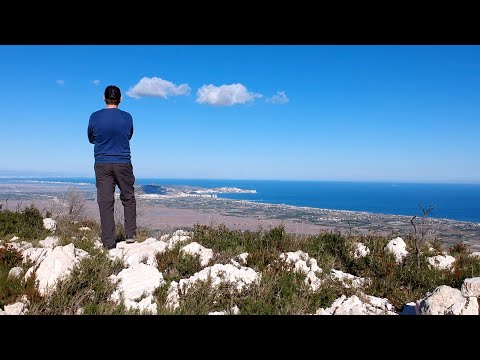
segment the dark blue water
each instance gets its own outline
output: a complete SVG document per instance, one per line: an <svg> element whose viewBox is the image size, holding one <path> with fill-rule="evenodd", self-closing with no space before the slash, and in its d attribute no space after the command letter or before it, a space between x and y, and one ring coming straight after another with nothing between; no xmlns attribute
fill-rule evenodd
<svg viewBox="0 0 480 360"><path fill-rule="evenodd" d="M462 221L480 222L480 184L425 184L403 183L309 181L234 180L172 179L143 178L137 178L136 185L187 185L205 188L234 187L246 190L256 190L256 193L235 193L219 194L218 197L239 200L244 200L274 204L283 204L296 206L340 210L363 211L367 212L413 216L422 216L420 205L427 209L431 205L435 208L427 216L435 218L444 218ZM29 178L28 181L39 181L81 183L95 184L95 180L91 178L69 178ZM0 180L0 185L6 181L11 185L15 178L4 178ZM25 178L17 178L18 181L25 181Z"/></svg>

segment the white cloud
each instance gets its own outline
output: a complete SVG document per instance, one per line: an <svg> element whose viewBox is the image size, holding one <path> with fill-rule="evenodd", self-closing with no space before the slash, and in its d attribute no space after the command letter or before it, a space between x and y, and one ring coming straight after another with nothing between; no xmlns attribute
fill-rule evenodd
<svg viewBox="0 0 480 360"><path fill-rule="evenodd" d="M218 87L211 84L209 85L204 85L198 89L196 102L202 104L206 104L220 106L230 106L236 104L243 104L248 102L252 102L256 98L262 97L264 95L256 93L249 92L245 86L237 82L236 84L222 85Z"/></svg>
<svg viewBox="0 0 480 360"><path fill-rule="evenodd" d="M61 80L56 80L56 83L59 85L64 85L65 83L65 81L60 79Z"/></svg>
<svg viewBox="0 0 480 360"><path fill-rule="evenodd" d="M277 91L277 94L273 96L270 98L266 99L267 102L274 104L285 104L289 102L289 98L287 96L284 91Z"/></svg>
<svg viewBox="0 0 480 360"><path fill-rule="evenodd" d="M169 96L174 96L185 95L189 93L190 87L186 83L178 86L171 82L160 78L154 77L153 78L143 77L138 83L129 89L126 93L129 96L134 98L149 97L155 97L166 98Z"/></svg>
<svg viewBox="0 0 480 360"><path fill-rule="evenodd" d="M92 83L97 86L100 84L100 80L93 80Z"/></svg>

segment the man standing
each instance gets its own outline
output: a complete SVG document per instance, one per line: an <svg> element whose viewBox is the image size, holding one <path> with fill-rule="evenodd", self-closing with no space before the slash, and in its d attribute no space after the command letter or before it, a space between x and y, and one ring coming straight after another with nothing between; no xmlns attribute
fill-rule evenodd
<svg viewBox="0 0 480 360"><path fill-rule="evenodd" d="M91 114L88 126L88 136L90 143L94 144L94 155L95 161L94 168L96 180L97 196L97 202L99 207L101 227L101 237L104 248L111 249L116 247L114 212L114 202L115 186L119 187L121 193L120 197L124 210L124 225L127 244L135 242L136 230L136 201L134 191L135 178L133 172L133 166L131 162L130 141L133 134L133 119L130 113L119 109L118 106L121 101L121 91L116 85L110 85L105 88L104 99L107 107Z"/></svg>

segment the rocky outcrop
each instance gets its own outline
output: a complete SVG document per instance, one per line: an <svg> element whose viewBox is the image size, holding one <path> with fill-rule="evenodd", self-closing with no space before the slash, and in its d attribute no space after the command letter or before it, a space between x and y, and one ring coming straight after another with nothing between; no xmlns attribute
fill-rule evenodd
<svg viewBox="0 0 480 360"><path fill-rule="evenodd" d="M367 256L369 253L370 255L370 249L363 244L359 242L358 242L356 243L355 244L355 248L353 253L353 257L356 258L361 258Z"/></svg>
<svg viewBox="0 0 480 360"><path fill-rule="evenodd" d="M112 300L117 302L123 299L125 306L129 309L137 309L143 313L147 312L153 314L157 314L157 308L155 300L153 297L153 292L164 283L163 277L156 267L141 263L135 263L131 266L123 270L117 275L111 275L111 280L118 283L117 289L112 295Z"/></svg>
<svg viewBox="0 0 480 360"><path fill-rule="evenodd" d="M289 252L280 254L280 259L293 266L294 271L306 274L305 283L311 286L312 292L319 289L322 283L321 278L317 276L323 271L317 264L317 260L309 256L308 253L299 250L295 252ZM354 287L358 287L369 284L369 280L362 278L334 269L332 269L330 273L330 278L341 282L344 287L348 288L352 286Z"/></svg>
<svg viewBox="0 0 480 360"><path fill-rule="evenodd" d="M198 256L200 263L202 267L208 265L208 264L213 257L214 255L213 250L204 247L198 243L196 242L192 242L185 246L180 249L180 251L184 253L189 254L195 257Z"/></svg>
<svg viewBox="0 0 480 360"><path fill-rule="evenodd" d="M16 278L21 277L24 271L22 267L18 267L18 266L10 269L8 274L8 278Z"/></svg>
<svg viewBox="0 0 480 360"><path fill-rule="evenodd" d="M402 238L400 237L396 237L398 238L393 239L388 243L384 249L386 251L393 253L395 257L397 263L402 263L404 258L404 257L408 255L408 251L406 249L406 244Z"/></svg>
<svg viewBox="0 0 480 360"><path fill-rule="evenodd" d="M36 265L27 270L25 277L25 281L35 270L38 289L41 295L44 295L54 288L58 280L63 279L68 276L73 268L84 256L88 256L88 253L80 249L76 249L72 243L65 246L57 246L52 250Z"/></svg>
<svg viewBox="0 0 480 360"><path fill-rule="evenodd" d="M355 288L370 284L370 280L352 275L353 274L346 273L339 270L332 269L331 272L331 277L336 280L340 281L345 288L355 287L353 288Z"/></svg>
<svg viewBox="0 0 480 360"><path fill-rule="evenodd" d="M44 218L43 221L43 226L44 228L53 232L56 230L56 226L57 224L55 220L51 218Z"/></svg>
<svg viewBox="0 0 480 360"><path fill-rule="evenodd" d="M28 313L28 311L25 303L21 302L15 302L15 303L7 305L5 305L4 310L4 315L24 315L24 314Z"/></svg>
<svg viewBox="0 0 480 360"><path fill-rule="evenodd" d="M260 273L257 273L254 269L246 267L241 267L239 268L231 264L215 264L215 265L207 267L196 273L190 277L185 279L181 279L178 283L176 281L172 281L168 289L167 302L167 307L174 310L179 307L180 295L184 295L188 293L189 289L197 283L210 281L211 286L213 291L221 285L225 285L229 287L232 292L240 292L247 288L251 285L259 282L261 277Z"/></svg>
<svg viewBox="0 0 480 360"><path fill-rule="evenodd" d="M126 266L132 266L139 263L143 263L152 266L156 264L155 254L164 252L167 247L167 243L163 241L159 241L154 238L149 238L142 242L138 243L127 244L126 242L122 242L118 243L116 248L109 250L109 255L112 260L117 258L123 260Z"/></svg>
<svg viewBox="0 0 480 360"><path fill-rule="evenodd" d="M478 299L475 297L464 297L460 290L444 285L440 285L433 292L427 293L426 297L416 302L416 313L420 315L478 315Z"/></svg>
<svg viewBox="0 0 480 360"><path fill-rule="evenodd" d="M178 229L173 235L166 234L158 240L153 237L131 244L123 242L118 243L116 248L108 251L109 259L121 259L125 268L110 278L117 286L110 300L123 303L127 309L135 309L144 314L157 314L157 300L154 295L155 291L166 283L162 274L156 267L156 256L175 247L182 253L197 256L203 269L190 277L171 282L168 287L165 306L172 310L179 308L181 300L195 284L209 282L212 292L220 288L240 293L253 284L258 284L262 274L247 266L248 253L243 253L233 257L225 264L216 264L208 266L214 257L214 252L196 242L191 242L191 233ZM18 250L22 252L24 266L10 269L8 277L21 277L26 263L32 264L24 276L26 280L35 271L38 288L42 295L48 294L55 286L59 280L68 277L75 266L89 254L71 244L58 247L59 239L53 236L39 242L42 247L32 247L32 243L20 242L11 243ZM405 304L398 314L407 315L454 315L479 315L480 277L465 279L460 290L443 285L428 293L422 299ZM344 287L362 288L370 283L369 279L363 278L334 269L329 272L322 271L315 259L305 252L299 251L282 253L277 261L284 262L284 270L305 273L305 281L312 291L320 291L324 279L333 279L341 282ZM365 289L356 289L356 295L348 297L344 295L335 300L330 307L317 309L316 314L323 315L396 315L394 308L385 298L380 298L364 294ZM405 242L400 238L395 238L383 249L393 253L397 262L401 262L407 254ZM430 266L440 269L452 269L455 258L444 253L428 258ZM28 313L27 302L23 300L0 308L0 314L24 314ZM212 315L230 315L240 313L238 307L234 306L229 309L217 309L208 314ZM354 257L368 256L369 250L360 243L356 243ZM93 241L95 247L102 247L100 240L96 237ZM77 313L81 314L83 310L79 309Z"/></svg>
<svg viewBox="0 0 480 360"><path fill-rule="evenodd" d="M344 295L334 301L330 307L325 309L321 308L317 310L316 315L397 315L392 304L389 303L387 299L361 294L360 296L354 295L348 298Z"/></svg>
<svg viewBox="0 0 480 360"><path fill-rule="evenodd" d="M295 252L280 253L280 260L284 261L288 264L293 266L293 270L296 272L300 272L306 275L305 279L305 283L309 285L313 291L317 290L321 285L322 281L317 275L317 273L321 273L322 269L317 265L317 260L309 256L308 253L299 250Z"/></svg>
<svg viewBox="0 0 480 360"><path fill-rule="evenodd" d="M49 248L55 248L59 243L59 238L55 236L56 237L47 237L43 240L39 241L39 243L42 247Z"/></svg>
<svg viewBox="0 0 480 360"><path fill-rule="evenodd" d="M427 260L431 267L441 270L449 269L453 269L453 265L455 261L454 257L450 255L436 255L438 256L428 257Z"/></svg>
<svg viewBox="0 0 480 360"><path fill-rule="evenodd" d="M461 287L461 294L465 297L475 297L480 298L480 277L474 277L476 278L471 278L465 279Z"/></svg>

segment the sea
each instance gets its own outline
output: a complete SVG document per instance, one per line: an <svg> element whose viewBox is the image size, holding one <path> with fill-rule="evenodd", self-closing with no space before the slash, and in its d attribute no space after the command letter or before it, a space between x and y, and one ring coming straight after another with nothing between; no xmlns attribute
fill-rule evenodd
<svg viewBox="0 0 480 360"><path fill-rule="evenodd" d="M434 209L428 212L428 217L480 223L480 184L403 183L383 182L300 181L257 180L181 179L137 178L135 187L148 189L149 194L155 193L156 189L161 193L170 188L193 189L204 193L215 194L217 198L259 203L276 204L323 209L356 211L383 214L414 216L422 216L423 210ZM95 192L95 178L75 177L0 177L0 200L9 199L48 197L54 196L55 192L72 187L83 190L93 196Z"/></svg>

